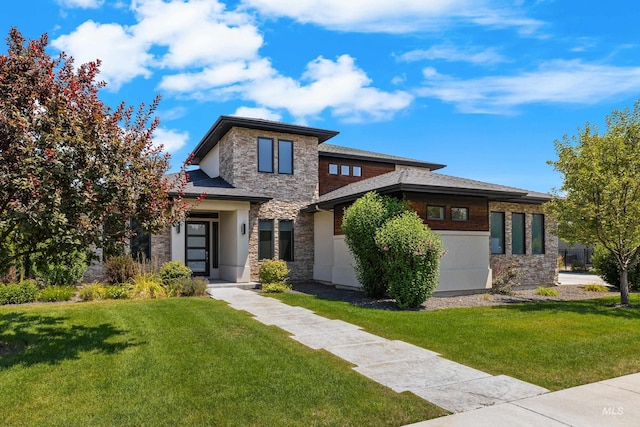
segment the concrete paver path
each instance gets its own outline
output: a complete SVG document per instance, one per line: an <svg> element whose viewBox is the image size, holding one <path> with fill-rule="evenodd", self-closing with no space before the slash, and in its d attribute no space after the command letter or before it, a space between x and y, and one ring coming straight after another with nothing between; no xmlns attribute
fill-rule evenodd
<svg viewBox="0 0 640 427"><path fill-rule="evenodd" d="M330 320L303 308L289 306L275 299L261 296L251 291L232 288L212 288L207 291L214 298L228 302L231 307L251 313L260 322L266 325L275 325L292 334L293 339L313 349L323 349L355 365L354 369L363 375L398 392L410 391L430 402L452 412L460 412L535 396L548 392L544 388L503 375L496 376L444 359L434 352L399 341L388 340L361 330L358 326L338 320Z"/></svg>

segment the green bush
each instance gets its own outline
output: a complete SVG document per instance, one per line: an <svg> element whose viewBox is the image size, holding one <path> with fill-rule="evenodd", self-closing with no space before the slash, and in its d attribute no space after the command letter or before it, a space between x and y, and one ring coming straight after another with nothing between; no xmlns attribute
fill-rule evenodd
<svg viewBox="0 0 640 427"><path fill-rule="evenodd" d="M582 272L586 271L585 263L583 261L579 260L573 260L571 263L571 271L578 272Z"/></svg>
<svg viewBox="0 0 640 427"><path fill-rule="evenodd" d="M162 264L160 271L160 275L162 282L165 287L170 287L177 282L186 283L187 281L191 281L192 274L192 270L188 267L181 261L169 261Z"/></svg>
<svg viewBox="0 0 640 427"><path fill-rule="evenodd" d="M621 271L617 261L614 256L606 249L598 245L594 249L594 253L591 259L594 268L597 275L601 277L607 283L619 289L620 285L620 275ZM628 282L630 289L640 289L640 263L636 261L628 270Z"/></svg>
<svg viewBox="0 0 640 427"><path fill-rule="evenodd" d="M605 285L603 285L592 283L594 284L588 284L582 287L585 291L596 292L609 292L609 288Z"/></svg>
<svg viewBox="0 0 640 427"><path fill-rule="evenodd" d="M76 288L73 286L50 286L44 288L39 291L37 296L37 300L43 302L51 302L68 301L72 299L76 292Z"/></svg>
<svg viewBox="0 0 640 427"><path fill-rule="evenodd" d="M181 278L172 280L166 287L168 295L178 297L185 296L201 296L205 295L208 283L208 280L200 277L194 278L188 277L190 278Z"/></svg>
<svg viewBox="0 0 640 427"><path fill-rule="evenodd" d="M0 305L11 304L21 304L35 301L38 293L38 287L35 281L31 280L26 280L16 284L0 285Z"/></svg>
<svg viewBox="0 0 640 427"><path fill-rule="evenodd" d="M384 274L388 279L390 296L395 299L399 309L418 308L432 293L438 283L439 271L439 261L444 253L440 237L428 228L415 211L406 211L396 217L391 219L378 229L375 234L375 242L384 255L382 264Z"/></svg>
<svg viewBox="0 0 640 427"><path fill-rule="evenodd" d="M80 300L85 301L92 301L97 299L101 299L105 298L105 286L99 282L95 282L90 284L84 285L79 291L79 296Z"/></svg>
<svg viewBox="0 0 640 427"><path fill-rule="evenodd" d="M505 259L500 259L492 264L492 287L491 292L494 294L509 295L513 295L513 287L518 285L517 280L521 273L514 261L509 261Z"/></svg>
<svg viewBox="0 0 640 427"><path fill-rule="evenodd" d="M129 291L125 286L121 285L113 285L104 287L104 299L129 299Z"/></svg>
<svg viewBox="0 0 640 427"><path fill-rule="evenodd" d="M555 297L559 296L558 290L556 289L551 288L547 287L538 287L535 292L536 295L542 296L546 296Z"/></svg>
<svg viewBox="0 0 640 427"><path fill-rule="evenodd" d="M107 258L104 264L104 272L106 279L109 284L123 284L128 282L140 273L140 266L128 255L118 255Z"/></svg>
<svg viewBox="0 0 640 427"><path fill-rule="evenodd" d="M60 254L52 258L47 258L39 256L33 258L33 266L35 277L47 287L54 286L74 286L79 283L87 268L86 253L77 251L66 254Z"/></svg>
<svg viewBox="0 0 640 427"><path fill-rule="evenodd" d="M167 293L162 284L162 279L158 274L150 273L144 273L136 276L130 280L130 296L133 298L140 298L144 299L149 298L162 298L167 297Z"/></svg>
<svg viewBox="0 0 640 427"><path fill-rule="evenodd" d="M390 219L403 212L404 207L402 202L394 198L379 195L375 192L369 192L355 201L351 206L345 209L342 222L342 230L345 236L345 241L356 261L355 270L357 278L367 295L374 298L383 297L387 291L388 281L385 275L384 262L385 255L375 242L376 231Z"/></svg>
<svg viewBox="0 0 640 427"><path fill-rule="evenodd" d="M262 285L262 291L266 293L283 293L287 292L292 288L287 283L281 282L278 282L274 283L269 283Z"/></svg>
<svg viewBox="0 0 640 427"><path fill-rule="evenodd" d="M259 277L260 281L263 285L266 284L275 283L286 282L289 272L286 262L282 260L270 259L262 261L259 271Z"/></svg>

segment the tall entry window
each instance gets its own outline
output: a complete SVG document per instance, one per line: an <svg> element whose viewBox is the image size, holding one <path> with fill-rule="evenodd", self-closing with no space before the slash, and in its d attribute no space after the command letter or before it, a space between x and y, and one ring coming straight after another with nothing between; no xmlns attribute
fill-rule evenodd
<svg viewBox="0 0 640 427"><path fill-rule="evenodd" d="M279 259L286 261L293 261L293 257L294 253L293 248L293 221L289 220L280 220L279 223Z"/></svg>
<svg viewBox="0 0 640 427"><path fill-rule="evenodd" d="M273 231L274 224L273 220L259 220L259 235L258 258L259 260L266 259L272 259L274 254L274 229Z"/></svg>
<svg viewBox="0 0 640 427"><path fill-rule="evenodd" d="M512 213L512 254L525 254L525 213Z"/></svg>
<svg viewBox="0 0 640 427"><path fill-rule="evenodd" d="M531 248L533 254L545 254L544 229L544 214L532 214L532 243L531 241L532 246Z"/></svg>
<svg viewBox="0 0 640 427"><path fill-rule="evenodd" d="M490 215L490 248L492 254L505 254L505 216L504 212L491 212Z"/></svg>
<svg viewBox="0 0 640 427"><path fill-rule="evenodd" d="M273 154L274 146L273 139L260 137L262 138L258 138L258 171L260 172L273 173L273 162Z"/></svg>

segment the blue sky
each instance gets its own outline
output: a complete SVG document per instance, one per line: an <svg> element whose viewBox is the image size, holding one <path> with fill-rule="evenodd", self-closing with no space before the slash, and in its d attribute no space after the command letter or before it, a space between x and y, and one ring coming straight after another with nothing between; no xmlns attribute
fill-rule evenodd
<svg viewBox="0 0 640 427"><path fill-rule="evenodd" d="M150 102L157 93L163 96L158 113L162 124L155 137L172 154L175 167L186 157L218 116L233 114L265 118L340 131L331 143L449 165L441 173L545 192L561 185L561 178L545 161L555 158L554 141L589 122L603 126L605 116L613 110L629 107L640 97L640 34L637 30L640 3L632 0L355 0L190 0L28 0L3 4L0 31L6 36L13 25L30 39L48 32L52 55L64 50L79 63L102 59L101 78L109 83L100 95L107 104Z"/></svg>

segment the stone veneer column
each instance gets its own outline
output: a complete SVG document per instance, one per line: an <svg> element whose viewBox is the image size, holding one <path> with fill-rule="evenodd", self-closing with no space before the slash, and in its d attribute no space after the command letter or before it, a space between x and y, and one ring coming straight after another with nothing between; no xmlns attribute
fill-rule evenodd
<svg viewBox="0 0 640 427"><path fill-rule="evenodd" d="M170 228L166 228L157 234L151 235L151 257L152 263L156 264L160 267L163 263L171 260L171 232Z"/></svg>
<svg viewBox="0 0 640 427"><path fill-rule="evenodd" d="M525 286L552 285L556 283L558 278L557 258L558 254L558 238L549 232L555 225L546 214L544 218L545 234L544 238L545 254L532 254L531 236L532 230L532 214L543 214L541 205L532 204L497 202L489 202L489 211L504 212L505 216L505 254L490 254L490 263L492 270L499 262L513 262L521 274L518 280L519 284ZM520 255L511 254L512 250L512 213L525 213L525 244L526 254Z"/></svg>

